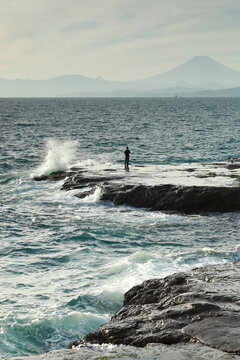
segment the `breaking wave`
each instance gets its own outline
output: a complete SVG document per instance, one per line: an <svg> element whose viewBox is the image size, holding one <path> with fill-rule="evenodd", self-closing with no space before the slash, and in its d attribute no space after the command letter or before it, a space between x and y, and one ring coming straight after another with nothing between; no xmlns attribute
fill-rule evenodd
<svg viewBox="0 0 240 360"><path fill-rule="evenodd" d="M54 171L65 170L73 164L76 159L76 155L78 143L77 141L66 141L62 142L55 139L48 139L46 143L47 153L43 162L36 170L36 174L41 175L47 175Z"/></svg>

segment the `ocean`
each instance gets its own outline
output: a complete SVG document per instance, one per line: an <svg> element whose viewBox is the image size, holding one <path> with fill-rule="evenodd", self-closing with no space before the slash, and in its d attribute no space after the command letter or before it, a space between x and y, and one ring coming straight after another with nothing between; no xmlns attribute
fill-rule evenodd
<svg viewBox="0 0 240 360"><path fill-rule="evenodd" d="M0 242L0 357L5 357L36 354L65 347L71 342L96 329L121 308L124 294L128 289L146 279L163 277L174 272L184 271L198 266L232 261L240 258L239 228L240 214L236 213L186 215L174 213L155 212L126 206L117 206L100 200L101 188L97 188L94 193L83 199L73 196L81 190L61 191L62 181L34 181L32 177L78 166L84 168L88 174L102 172L105 168L114 170L123 177L123 181L142 182L191 183L193 174L180 178L179 170L191 166L197 169L212 163L225 161L229 157L239 157L240 113L240 98L50 98L0 99L0 189L1 193ZM124 171L124 151L128 145L131 152L129 173ZM217 179L204 179L205 184L216 186ZM236 186L233 180L226 186Z"/></svg>

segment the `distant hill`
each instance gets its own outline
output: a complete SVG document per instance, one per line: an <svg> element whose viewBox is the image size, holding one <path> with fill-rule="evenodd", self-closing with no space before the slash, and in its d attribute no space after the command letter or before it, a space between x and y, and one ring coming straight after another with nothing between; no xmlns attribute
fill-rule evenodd
<svg viewBox="0 0 240 360"><path fill-rule="evenodd" d="M98 97L162 97L185 96L189 96L190 93L192 97L192 95L196 93L196 92L201 93L201 88L174 87L170 88L172 87L168 88L155 90L146 91L142 90L132 90L124 89L113 91L107 91L103 92L99 91L89 92L82 92L72 93L67 96L69 97L87 97L91 96Z"/></svg>
<svg viewBox="0 0 240 360"><path fill-rule="evenodd" d="M240 87L233 88L229 89L213 90L201 90L199 91L195 88L191 88L180 87L176 88L170 88L148 91L129 90L125 89L108 92L109 91L103 92L99 91L91 92L81 92L69 94L68 98L69 97L240 97Z"/></svg>
<svg viewBox="0 0 240 360"><path fill-rule="evenodd" d="M96 78L91 78L80 75L65 75L46 80L23 80L19 79L13 80L8 80L0 78L0 97L48 97L65 96L71 93L80 92L86 92L90 93L96 91L102 92L107 91L114 91L119 89L123 87L128 89L132 86L134 86L127 82L107 81L100 77Z"/></svg>
<svg viewBox="0 0 240 360"><path fill-rule="evenodd" d="M189 92L188 94L189 96L204 97L240 97L240 87L236 87L236 88L223 89L219 90L210 90L198 91L194 92L194 94Z"/></svg>
<svg viewBox="0 0 240 360"><path fill-rule="evenodd" d="M131 81L110 81L106 80L101 77L91 78L80 75L69 75L61 76L46 80L32 80L24 79L8 80L0 78L0 97L32 97L85 96L117 96L121 97L126 96L171 96L188 94L190 96L199 92L200 96L214 96L212 91L207 95L200 91L223 89L226 88L240 87L240 72L231 69L205 56L198 56L167 72L141 80ZM237 91L229 89L228 93L233 92L237 96ZM215 95L219 97L224 95Z"/></svg>

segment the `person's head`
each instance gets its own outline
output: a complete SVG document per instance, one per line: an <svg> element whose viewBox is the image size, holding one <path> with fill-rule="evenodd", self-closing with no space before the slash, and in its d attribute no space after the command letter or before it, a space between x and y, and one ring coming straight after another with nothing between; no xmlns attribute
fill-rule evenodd
<svg viewBox="0 0 240 360"><path fill-rule="evenodd" d="M126 148L128 151L128 146Z"/></svg>

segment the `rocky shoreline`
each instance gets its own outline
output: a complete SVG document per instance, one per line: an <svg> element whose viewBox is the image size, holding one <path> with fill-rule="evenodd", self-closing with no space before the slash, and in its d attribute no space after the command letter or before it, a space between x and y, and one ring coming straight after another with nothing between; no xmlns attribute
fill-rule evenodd
<svg viewBox="0 0 240 360"><path fill-rule="evenodd" d="M34 181L62 181L61 190L67 191L80 189L82 191L73 195L82 200L90 195L100 188L100 201L111 201L116 206L121 205L125 205L137 208L145 208L152 211L176 212L184 214L204 213L213 212L227 212L240 211L240 198L239 175L240 163L226 163L204 164L198 169L191 167L183 168L179 167L169 170L169 174L173 172L174 176L170 175L164 178L163 172L158 174L159 168L155 169L155 172L149 173L146 167L135 167L132 173L125 173L118 168L107 168L93 172L88 169L74 167L67 171L57 171L47 175L34 176ZM205 185L210 183L214 180L214 185ZM166 184L166 179L170 180ZM225 184L220 186L217 184ZM198 185L193 185L197 182Z"/></svg>
<svg viewBox="0 0 240 360"><path fill-rule="evenodd" d="M75 360L92 359L98 360L115 359L160 359L164 360L183 359L204 360L211 359L240 359L240 260L234 262L208 266L203 268L196 268L191 271L173 274L162 279L154 279L145 281L129 290L124 297L124 306L118 313L113 316L109 322L90 334L70 345L69 349L50 352L39 356L31 356L23 359Z"/></svg>
<svg viewBox="0 0 240 360"><path fill-rule="evenodd" d="M33 356L24 359L74 360L93 359L97 360L118 359L170 360L177 359L181 360L240 359L240 260L235 262L208 266L204 268L196 268L191 271L173 274L163 279L154 279L145 281L129 290L124 297L124 306L107 324L103 325L97 330L70 344L69 349L54 351L37 357ZM72 168L67 171L60 171L47 175L35 176L34 181L61 181L61 190L67 191L74 190L74 194L80 201L90 196L100 189L100 201L110 201L115 205L126 205L156 211L177 212L185 214L240 211L239 163L219 163L197 169L193 167L181 169L181 173L188 174L181 181L164 183L164 175L159 181L157 176L154 182L145 182L136 175L130 176L117 169L105 169L95 172L90 172L83 168ZM193 182L201 179L212 180L211 186L198 182L198 187ZM219 178L223 179L227 184L218 185ZM209 172L212 166L215 170Z"/></svg>
<svg viewBox="0 0 240 360"><path fill-rule="evenodd" d="M144 347L148 344L157 343L169 345L199 342L206 346L230 353L240 355L240 260L233 263L208 266L204 268L197 268L189 272L183 272L174 274L162 279L147 280L129 290L124 296L124 306L111 320L96 331L87 335L81 340L72 344L72 347L84 342L103 344L110 343Z"/></svg>

